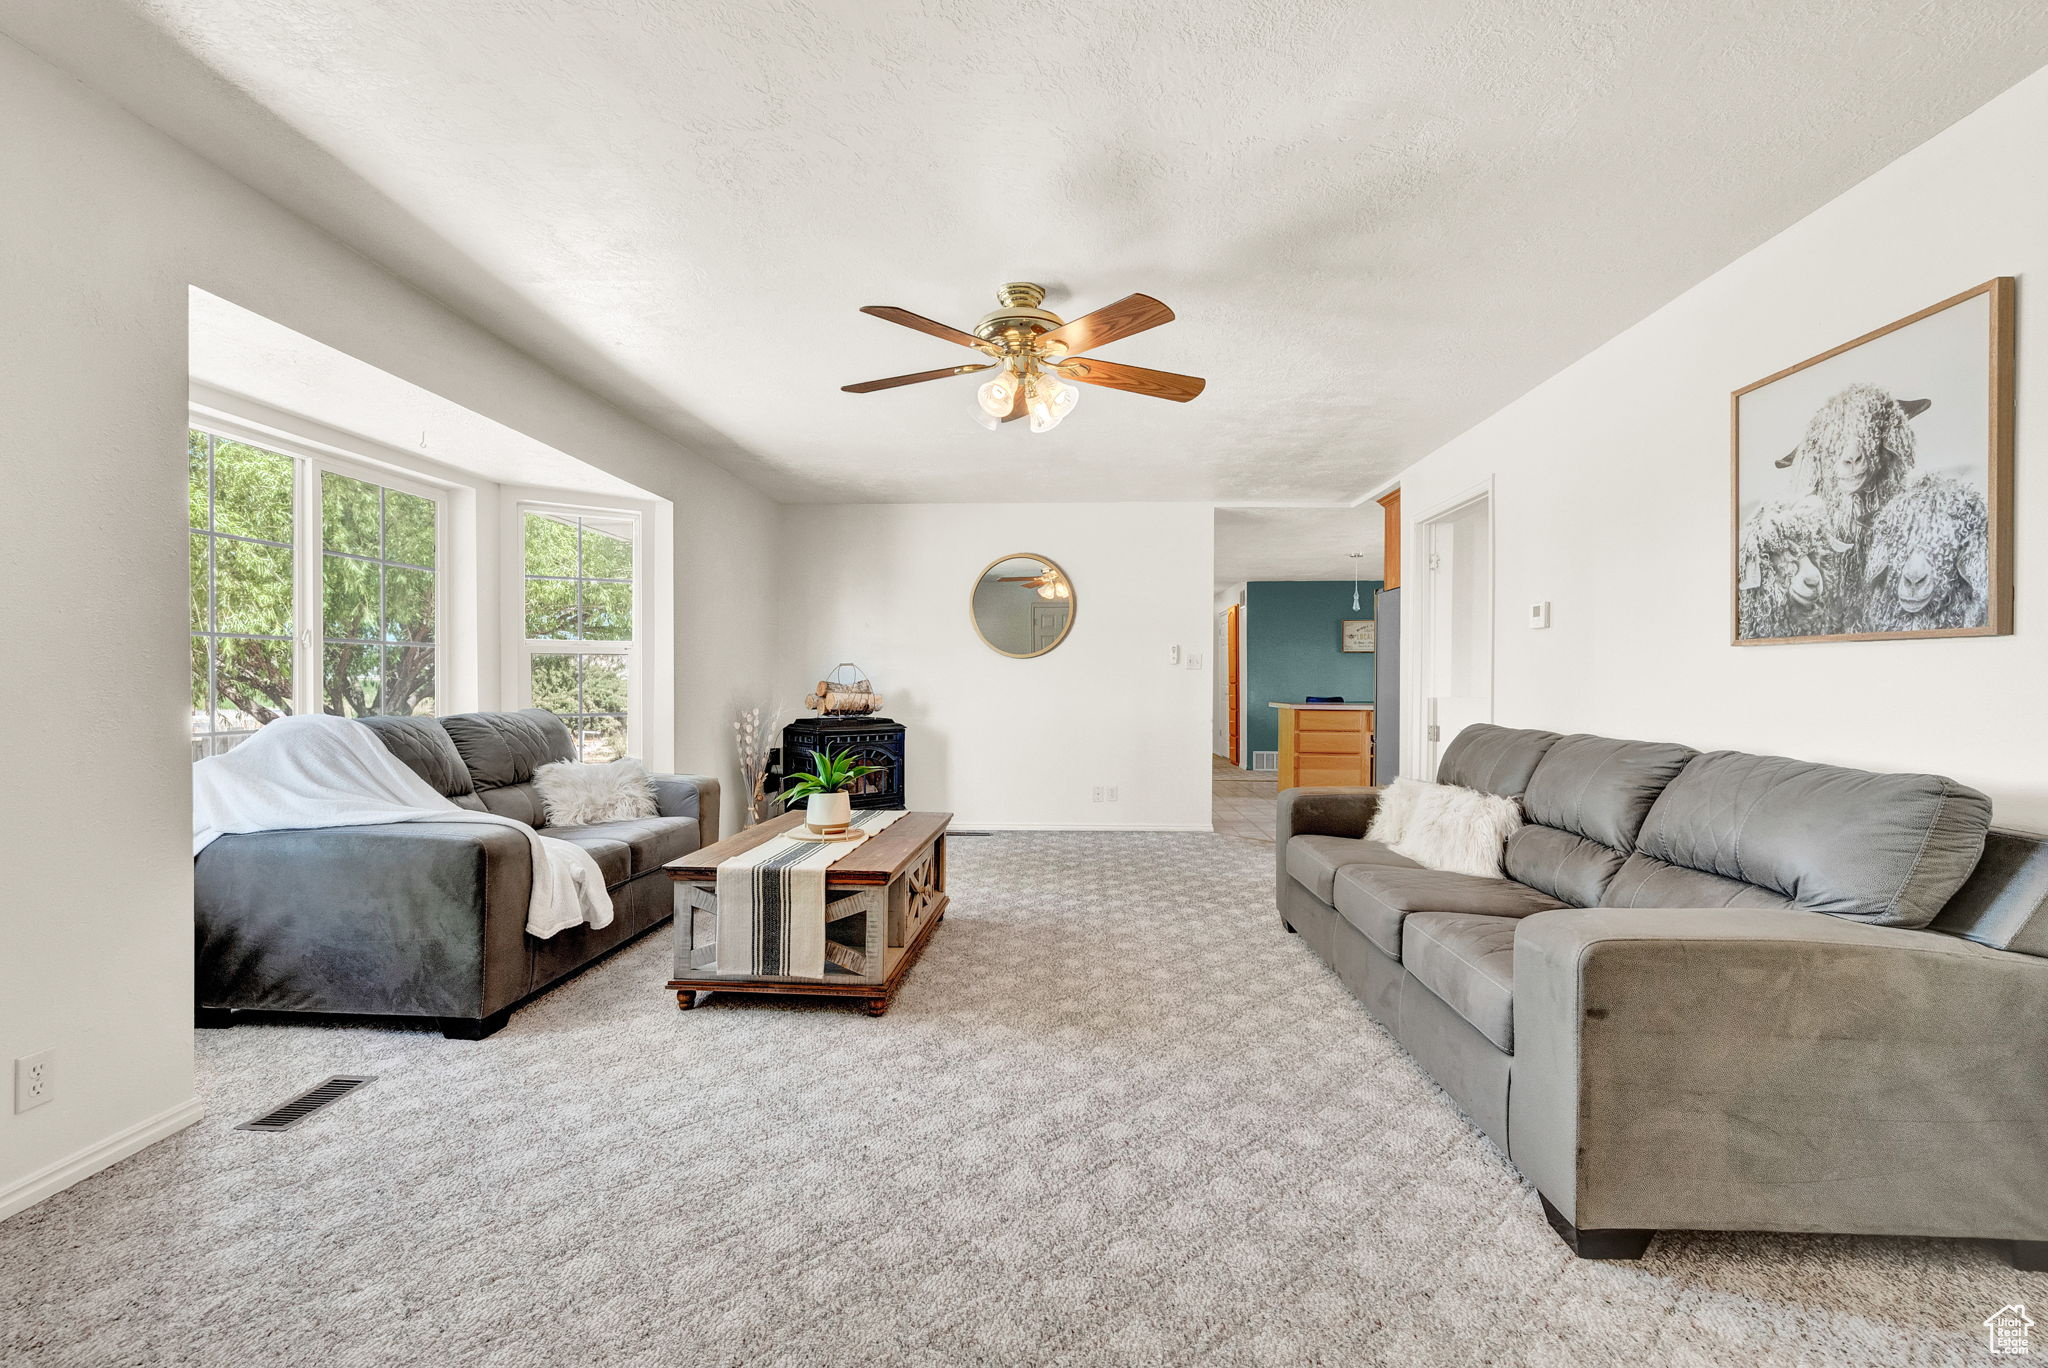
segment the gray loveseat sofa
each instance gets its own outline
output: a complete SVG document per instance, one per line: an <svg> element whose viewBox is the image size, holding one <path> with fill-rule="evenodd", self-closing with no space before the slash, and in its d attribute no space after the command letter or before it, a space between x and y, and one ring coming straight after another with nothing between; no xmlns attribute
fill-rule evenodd
<svg viewBox="0 0 2048 1368"><path fill-rule="evenodd" d="M502 1027L513 1009L670 917L673 893L661 866L718 838L719 785L703 776L656 776L657 817L573 827L549 826L531 777L539 766L575 755L569 731L552 713L533 708L522 712L363 719L399 758L442 794L463 807L509 816L586 848L605 874L615 915L607 928L574 927L542 941L525 933L533 864L527 839L511 828L414 823L238 834L218 837L195 861L198 1018L202 1026L232 1025L239 1013L308 1013L430 1019L452 1038L479 1039Z"/></svg>
<svg viewBox="0 0 2048 1368"><path fill-rule="evenodd" d="M1974 1237L2010 1241L2017 1267L2048 1268L2048 841L1990 829L1985 796L1939 776L1869 773L1764 756L1478 725L1461 732L1440 760L1438 780L1520 799L1528 822L1505 849L1505 880L1428 871L1365 836L1377 790L1298 787L1279 795L1277 894L1280 915L1534 1184L1556 1230L1582 1257L1638 1258L1657 1229L1744 1230Z"/></svg>

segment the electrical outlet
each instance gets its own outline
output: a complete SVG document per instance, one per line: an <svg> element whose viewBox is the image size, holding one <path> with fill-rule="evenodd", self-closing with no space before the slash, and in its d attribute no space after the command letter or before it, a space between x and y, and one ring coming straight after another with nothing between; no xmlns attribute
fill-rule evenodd
<svg viewBox="0 0 2048 1368"><path fill-rule="evenodd" d="M15 1112L24 1112L53 1099L55 1050L46 1050L36 1054L18 1058L15 1062Z"/></svg>
<svg viewBox="0 0 2048 1368"><path fill-rule="evenodd" d="M1118 789L1114 786L1109 786L1106 791L1107 796L1106 801L1112 803L1118 802Z"/></svg>
<svg viewBox="0 0 2048 1368"><path fill-rule="evenodd" d="M1104 801L1104 786L1098 785L1093 787L1092 796L1092 802L1100 803Z"/></svg>
<svg viewBox="0 0 2048 1368"><path fill-rule="evenodd" d="M1172 665L1176 665L1180 664L1182 655L1181 647L1178 645L1174 645L1169 648L1168 664Z"/></svg>
<svg viewBox="0 0 2048 1368"><path fill-rule="evenodd" d="M1203 656L1198 653L1189 653L1186 658L1186 667L1190 670L1201 670L1203 663Z"/></svg>

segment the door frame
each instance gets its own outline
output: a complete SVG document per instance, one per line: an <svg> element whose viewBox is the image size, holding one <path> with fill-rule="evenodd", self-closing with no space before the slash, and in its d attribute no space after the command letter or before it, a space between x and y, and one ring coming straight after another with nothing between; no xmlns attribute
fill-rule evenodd
<svg viewBox="0 0 2048 1368"><path fill-rule="evenodd" d="M1430 563L1436 526L1484 505L1487 515L1488 572L1485 599L1488 666L1484 683L1485 720L1491 721L1495 708L1496 676L1498 551L1497 518L1492 475L1415 517L1412 537L1404 537L1402 555L1415 558L1419 564L1403 568L1403 585L1421 585L1423 593L1404 599L1404 628L1413 623L1418 638L1411 659L1404 662L1403 694L1418 703L1402 721L1404 756L1428 757L1427 778L1434 780L1436 756L1428 732L1434 720L1432 677L1439 633L1443 628L1434 610L1434 568Z"/></svg>
<svg viewBox="0 0 2048 1368"><path fill-rule="evenodd" d="M1243 635L1242 626L1243 604L1233 603L1227 607L1225 614L1226 648L1225 702L1226 712L1226 739L1228 758L1233 765L1243 768L1242 729L1242 655Z"/></svg>

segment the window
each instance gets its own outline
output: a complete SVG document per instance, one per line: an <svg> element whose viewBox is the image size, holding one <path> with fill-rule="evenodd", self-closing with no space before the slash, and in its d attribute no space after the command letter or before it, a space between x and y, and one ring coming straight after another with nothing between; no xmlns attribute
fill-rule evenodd
<svg viewBox="0 0 2048 1368"><path fill-rule="evenodd" d="M188 433L192 662L192 738L194 758L223 753L265 723L295 711L297 666L294 644L294 514L297 466L290 457L197 431Z"/></svg>
<svg viewBox="0 0 2048 1368"><path fill-rule="evenodd" d="M435 701L437 510L432 500L330 471L321 472L323 658L321 676L325 712L342 716L433 714Z"/></svg>
<svg viewBox="0 0 2048 1368"><path fill-rule="evenodd" d="M290 455L194 428L188 432L192 669L192 752L195 759L222 753L278 716L320 710L337 715L432 713L436 705L441 509L435 490L398 488L381 476L310 457Z"/></svg>
<svg viewBox="0 0 2048 1368"><path fill-rule="evenodd" d="M560 714L576 739L580 758L587 762L609 761L628 754L630 672L634 664L634 554L638 521L630 515L530 508L521 511L527 694L531 704Z"/></svg>

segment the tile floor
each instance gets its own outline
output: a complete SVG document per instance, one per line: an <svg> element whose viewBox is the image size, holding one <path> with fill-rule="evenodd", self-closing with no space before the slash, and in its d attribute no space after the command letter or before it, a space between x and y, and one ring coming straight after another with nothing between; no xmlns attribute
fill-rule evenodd
<svg viewBox="0 0 2048 1368"><path fill-rule="evenodd" d="M1216 832L1270 844L1274 841L1276 788L1275 775L1255 774L1232 765L1225 757L1212 756L1213 828Z"/></svg>

